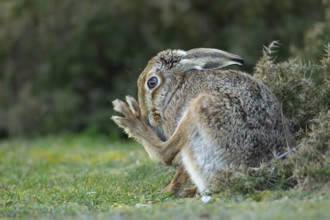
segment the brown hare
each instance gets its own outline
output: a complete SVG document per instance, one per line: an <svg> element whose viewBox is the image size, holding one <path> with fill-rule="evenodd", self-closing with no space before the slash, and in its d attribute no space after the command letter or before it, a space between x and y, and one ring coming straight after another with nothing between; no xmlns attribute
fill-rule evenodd
<svg viewBox="0 0 330 220"><path fill-rule="evenodd" d="M268 162L277 154L281 153L287 146L286 140L287 130L282 114L281 105L274 95L265 85L246 73L235 70L218 70L221 68L233 64L242 65L243 61L239 56L215 49L198 48L187 51L179 50L166 50L153 57L139 77L138 82L138 102L133 98L128 96L125 102L118 100L113 101L114 110L123 113L124 117L115 116L111 117L119 127L123 128L130 137L134 138L144 146L151 159L166 165L171 165L174 158L178 155L180 166L170 186L165 190L177 193L181 183L186 181L188 175L197 188L199 193L219 191L217 175L221 169L228 167L257 167L263 162Z"/></svg>

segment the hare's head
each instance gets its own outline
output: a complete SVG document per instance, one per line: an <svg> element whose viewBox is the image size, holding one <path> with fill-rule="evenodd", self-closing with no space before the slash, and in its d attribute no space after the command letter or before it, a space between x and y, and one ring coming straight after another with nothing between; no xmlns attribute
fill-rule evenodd
<svg viewBox="0 0 330 220"><path fill-rule="evenodd" d="M146 117L148 117L151 124L156 125L158 124L157 118L160 118L160 114L159 110L165 108L167 102L173 95L179 87L183 85L184 75L188 72L193 72L190 70L209 70L216 69L235 64L242 65L243 61L239 56L223 51L215 49L202 48L198 48L187 51L179 50L166 50L161 52L150 60L147 66L138 78L138 96L142 114Z"/></svg>

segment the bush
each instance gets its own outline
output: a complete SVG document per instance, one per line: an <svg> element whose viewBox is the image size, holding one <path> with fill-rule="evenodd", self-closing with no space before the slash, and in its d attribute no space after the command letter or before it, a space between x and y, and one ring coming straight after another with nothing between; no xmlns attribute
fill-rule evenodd
<svg viewBox="0 0 330 220"><path fill-rule="evenodd" d="M276 95L282 103L284 115L293 120L297 128L305 128L309 125L310 120L317 116L320 112L330 108L330 44L324 48L326 53L320 64L314 64L310 62L305 62L298 59L293 59L275 64L274 50L278 47L277 42L272 42L271 45L263 50L263 55L256 65L254 76L266 84Z"/></svg>
<svg viewBox="0 0 330 220"><path fill-rule="evenodd" d="M250 193L256 190L273 189L287 189L291 187L308 190L313 189L324 190L328 193L330 180L330 82L330 44L325 47L325 54L319 65L292 59L284 62L274 63L274 49L278 46L276 42L272 42L270 46L264 48L262 57L258 62L255 68L255 76L267 84L272 89L283 104L283 110L284 114L292 118L296 125L300 129L296 134L296 144L284 154L275 159L270 164L265 164L258 169L240 170L241 171L224 170L222 174L223 180L223 191L228 190L237 193L237 192Z"/></svg>

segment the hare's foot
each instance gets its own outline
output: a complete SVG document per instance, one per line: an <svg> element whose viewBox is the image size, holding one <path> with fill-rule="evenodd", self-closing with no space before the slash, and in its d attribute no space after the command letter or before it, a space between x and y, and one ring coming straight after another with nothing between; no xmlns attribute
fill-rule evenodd
<svg viewBox="0 0 330 220"><path fill-rule="evenodd" d="M169 184L160 192L164 193L168 193L167 192L171 193L175 195L179 195L179 192L182 191L183 187L185 187L189 181L189 177L187 173L182 166L179 166L177 169L176 173Z"/></svg>
<svg viewBox="0 0 330 220"><path fill-rule="evenodd" d="M131 137L136 138L145 137L148 133L148 126L142 121L141 117L141 113L139 105L135 99L133 97L127 96L126 98L126 102L119 100L118 99L113 101L114 110L124 115L124 117L116 116L112 116L112 120L120 127L124 129L127 134Z"/></svg>
<svg viewBox="0 0 330 220"><path fill-rule="evenodd" d="M139 105L137 101L133 97L127 96L125 102L118 100L113 101L114 110L124 115L124 117L116 116L112 116L112 120L129 135L129 137L135 138L138 141L144 146L150 157L154 161L166 164L160 154L161 149L163 148L161 139L158 137L156 132L153 127L152 127L147 123L146 119L142 117Z"/></svg>
<svg viewBox="0 0 330 220"><path fill-rule="evenodd" d="M193 187L191 188L186 188L178 195L181 197L186 198L193 197L195 196L197 191L197 187Z"/></svg>

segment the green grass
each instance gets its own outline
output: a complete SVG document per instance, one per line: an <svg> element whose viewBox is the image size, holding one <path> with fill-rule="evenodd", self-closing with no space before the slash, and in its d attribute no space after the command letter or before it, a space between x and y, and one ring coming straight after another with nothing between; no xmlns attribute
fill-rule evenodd
<svg viewBox="0 0 330 220"><path fill-rule="evenodd" d="M65 136L52 136L27 140L23 139L0 142L0 218L49 219L61 219L65 218L76 219L201 219L217 219L221 218L250 219L330 219L330 198L328 189L308 192L297 189L265 191L257 191L245 194L226 191L212 196L211 202L204 204L199 198L185 199L180 199L168 194L160 194L161 190L171 178L174 170L153 163L140 145L132 142L114 142L104 137L96 137L69 135Z"/></svg>

